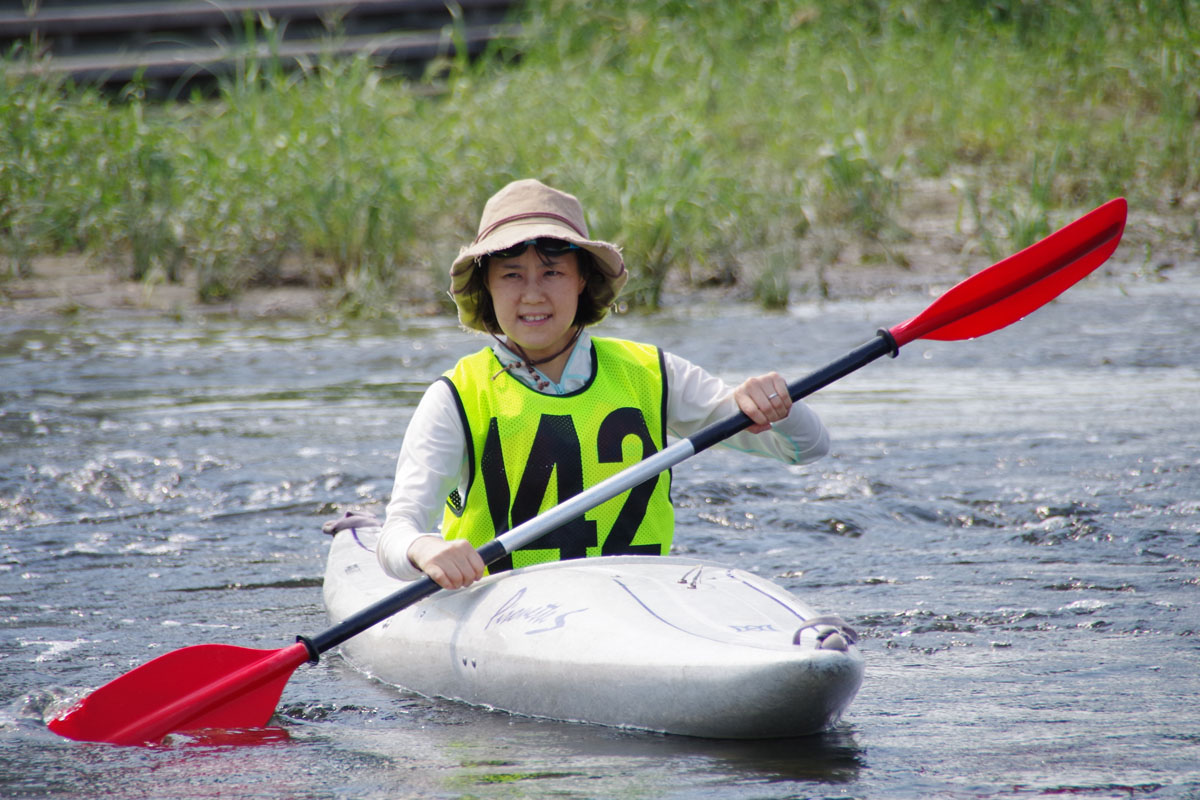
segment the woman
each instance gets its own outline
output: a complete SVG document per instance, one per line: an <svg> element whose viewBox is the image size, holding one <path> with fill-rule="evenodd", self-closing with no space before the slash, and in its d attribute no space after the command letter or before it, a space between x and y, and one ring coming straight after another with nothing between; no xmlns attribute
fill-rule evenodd
<svg viewBox="0 0 1200 800"><path fill-rule="evenodd" d="M665 446L668 432L681 438L742 410L753 424L723 444L797 465L815 460L828 452L829 438L817 416L802 403L791 403L784 378L774 372L747 380L734 390L693 364L650 345L590 336L586 327L602 319L628 278L622 257L614 245L590 239L578 199L531 179L510 183L486 203L475 242L463 248L451 268L451 291L463 326L493 335L495 344L465 358L429 388L418 405L404 439L378 550L381 565L392 576L409 581L426 574L445 589L467 587L488 571L474 548ZM669 499L669 471L607 502L490 567L492 572L552 560L598 555L668 553L673 532L673 513Z"/></svg>

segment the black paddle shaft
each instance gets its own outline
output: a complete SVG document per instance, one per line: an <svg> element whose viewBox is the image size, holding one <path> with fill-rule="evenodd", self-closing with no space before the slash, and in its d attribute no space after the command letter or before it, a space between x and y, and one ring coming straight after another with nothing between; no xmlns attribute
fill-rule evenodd
<svg viewBox="0 0 1200 800"><path fill-rule="evenodd" d="M353 637L385 619L437 592L441 588L433 579L425 576L382 600L343 620L333 627L311 638L302 636L296 638L308 647L311 661L315 663L321 654Z"/></svg>
<svg viewBox="0 0 1200 800"><path fill-rule="evenodd" d="M899 348L889 331L881 328L875 338L856 348L841 358L818 370L789 384L788 388L791 399L797 401L812 394L830 384L885 355L897 356ZM697 453L719 443L750 426L753 422L742 411L726 419L712 424L689 437Z"/></svg>

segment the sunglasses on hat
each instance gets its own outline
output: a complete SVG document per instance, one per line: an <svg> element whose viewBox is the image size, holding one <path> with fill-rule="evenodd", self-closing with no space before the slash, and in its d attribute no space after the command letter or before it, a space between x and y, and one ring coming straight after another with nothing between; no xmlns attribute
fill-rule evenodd
<svg viewBox="0 0 1200 800"><path fill-rule="evenodd" d="M563 240L554 238L537 238L522 242L507 248L491 252L488 256L502 259L517 258L526 251L529 246L533 245L542 256L549 258L555 258L560 257L573 250L580 250L579 246Z"/></svg>

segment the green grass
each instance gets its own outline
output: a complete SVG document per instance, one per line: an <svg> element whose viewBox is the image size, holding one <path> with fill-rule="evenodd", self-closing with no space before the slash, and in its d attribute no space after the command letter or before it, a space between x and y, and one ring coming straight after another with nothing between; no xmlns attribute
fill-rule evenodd
<svg viewBox="0 0 1200 800"><path fill-rule="evenodd" d="M5 69L0 78L0 245L8 260L0 276L26 274L37 254L80 252L125 265L131 278L171 282L193 274L202 300L218 300L280 279L284 263L309 265L311 280L331 279L348 307L368 314L442 296L445 271L460 244L470 239L484 200L508 180L532 175L581 195L595 235L623 244L632 274L626 302L651 309L661 303L668 277L685 283L716 271L741 274L766 307L787 304L787 266L779 260L814 230L871 241L904 235L899 210L907 186L917 179L970 175L961 199L995 253L1023 246L1049 231L1054 211L1083 209L1121 193L1137 205L1159 208L1200 186L1200 6L1188 1L1008 0L738 3L650 0L586 4L560 0L532 0L519 12L526 36L472 65L460 60L436 64L425 81L392 80L365 60L325 61L287 73L270 64L247 63L211 97L171 102L147 101L134 85L117 97Z"/></svg>

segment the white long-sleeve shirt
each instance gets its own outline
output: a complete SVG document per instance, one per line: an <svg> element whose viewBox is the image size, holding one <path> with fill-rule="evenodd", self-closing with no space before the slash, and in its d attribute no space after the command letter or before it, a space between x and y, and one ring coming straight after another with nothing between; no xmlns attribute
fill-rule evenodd
<svg viewBox="0 0 1200 800"><path fill-rule="evenodd" d="M409 546L421 535L436 535L448 495L456 488L464 496L470 478L466 433L449 385L437 380L422 396L407 429L398 459L394 485L377 548L378 559L387 573L402 580L415 580L423 574L408 558ZM664 365L668 388L666 414L668 435L684 439L708 425L739 413L733 387L683 358L664 352ZM787 464L802 464L817 460L829 451L830 441L827 431L815 413L800 401L794 403L788 416L760 435L743 431L726 439L721 446L776 459ZM527 368L513 369L510 373L536 390L536 382L545 382L544 394L566 394L583 387L592 376L591 338L585 330L580 336L557 383L541 373L532 376ZM492 346L503 366L518 362L518 357L498 343Z"/></svg>

